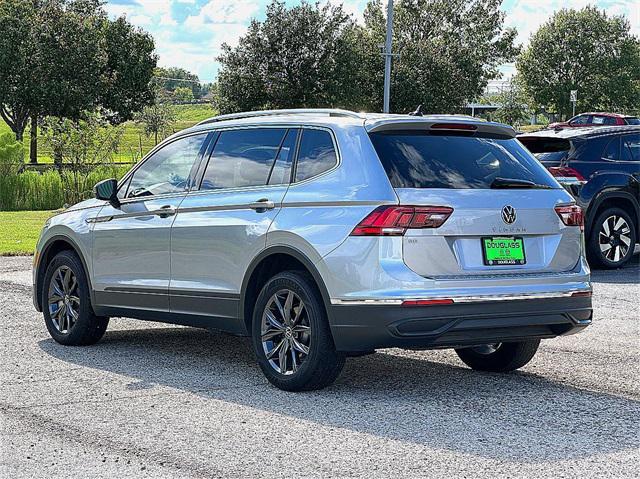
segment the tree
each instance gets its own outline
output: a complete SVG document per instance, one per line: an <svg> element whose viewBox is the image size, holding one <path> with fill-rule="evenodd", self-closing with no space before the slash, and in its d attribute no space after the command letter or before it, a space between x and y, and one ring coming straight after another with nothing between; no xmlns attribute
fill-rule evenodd
<svg viewBox="0 0 640 479"><path fill-rule="evenodd" d="M0 114L14 132L17 139L22 139L27 123L31 119L31 162L37 162L37 134L38 118L53 116L78 119L83 111L101 106L111 111L110 118L116 122L130 118L135 111L151 101L153 96L149 83L156 61L152 39L146 34L132 27L123 19L110 21L98 0L1 0L0 5L0 78Z"/></svg>
<svg viewBox="0 0 640 479"><path fill-rule="evenodd" d="M23 165L24 157L24 145L19 141L17 141L11 133L6 132L1 134L0 135L0 176L8 176L17 173Z"/></svg>
<svg viewBox="0 0 640 479"><path fill-rule="evenodd" d="M114 155L118 148L123 131L121 127L111 127L105 117L96 112L84 112L79 120L62 119L50 117L44 122L45 140L53 151L57 153L64 161L65 169L60 171L63 184L65 188L65 200L73 204L85 199L92 186L89 182L89 175L97 166L111 163Z"/></svg>
<svg viewBox="0 0 640 479"><path fill-rule="evenodd" d="M578 90L577 111L600 110L631 110L640 108L640 40L629 33L629 22L622 16L610 16L594 7L586 7L580 10L564 9L556 12L532 37L529 45L518 58L517 69L523 80L526 92L539 104L544 105L565 117L571 115L570 90Z"/></svg>
<svg viewBox="0 0 640 479"><path fill-rule="evenodd" d="M175 113L171 106L165 103L156 103L146 107L136 116L136 121L144 126L145 132L147 136L154 135L154 144L157 145L159 135L164 134L175 120Z"/></svg>
<svg viewBox="0 0 640 479"><path fill-rule="evenodd" d="M355 105L364 93L359 87L358 73L359 69L354 44L358 27L341 6L303 3L288 9L284 2L275 0L267 7L265 20L261 22L253 20L249 26L246 35L241 38L237 47L233 48L224 44L222 53L217 59L222 64L218 80L220 111L225 112L269 108L347 106Z"/></svg>
<svg viewBox="0 0 640 479"><path fill-rule="evenodd" d="M421 104L424 111L431 113L451 113L459 110L466 102L479 96L489 80L500 77L499 65L516 57L518 51L514 44L516 30L503 27L505 13L500 10L501 0L402 0L394 2L393 49L398 56L393 58L391 85L391 110L398 112L410 112ZM386 20L380 0L373 0L367 6L365 12L366 35L363 40L369 44L367 62L372 84L369 93L373 98L369 109L376 110L382 108L383 76L383 58L374 47L384 43Z"/></svg>
<svg viewBox="0 0 640 479"><path fill-rule="evenodd" d="M530 100L525 94L523 90L520 78L514 77L508 85L508 86L498 93L496 93L485 99L490 100L487 103L497 104L502 106L491 115L491 119L500 122L508 124L515 127L519 125L528 118L528 107Z"/></svg>
<svg viewBox="0 0 640 479"><path fill-rule="evenodd" d="M173 94L175 101L182 103L190 102L194 100L194 96L192 90L187 87L179 87L175 89Z"/></svg>
<svg viewBox="0 0 640 479"><path fill-rule="evenodd" d="M191 89L194 98L199 98L204 94L198 76L182 68L174 67L168 68L156 68L154 73L156 85L166 92L173 92L179 87Z"/></svg>

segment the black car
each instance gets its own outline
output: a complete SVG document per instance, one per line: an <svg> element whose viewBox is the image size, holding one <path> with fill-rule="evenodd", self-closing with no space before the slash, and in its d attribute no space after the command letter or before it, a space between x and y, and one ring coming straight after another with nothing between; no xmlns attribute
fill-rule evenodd
<svg viewBox="0 0 640 479"><path fill-rule="evenodd" d="M640 191L640 126L617 126L593 128L576 128L556 131L547 130L521 135L518 138L574 196L585 212L585 236L589 261L594 267L619 268L631 259L638 239Z"/></svg>

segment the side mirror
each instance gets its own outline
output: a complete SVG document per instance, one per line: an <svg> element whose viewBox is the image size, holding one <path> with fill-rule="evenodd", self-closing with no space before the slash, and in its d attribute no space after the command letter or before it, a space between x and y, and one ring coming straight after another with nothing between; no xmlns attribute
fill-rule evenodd
<svg viewBox="0 0 640 479"><path fill-rule="evenodd" d="M113 179L107 179L102 181L101 181L95 185L94 190L95 198L102 200L108 201L114 208L120 208L121 204L117 196L117 180Z"/></svg>

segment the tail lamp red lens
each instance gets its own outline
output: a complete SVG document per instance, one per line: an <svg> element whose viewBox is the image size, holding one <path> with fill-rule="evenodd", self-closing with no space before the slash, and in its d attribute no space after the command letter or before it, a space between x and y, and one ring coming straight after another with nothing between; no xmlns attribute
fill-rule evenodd
<svg viewBox="0 0 640 479"><path fill-rule="evenodd" d="M577 205L567 205L563 206L556 206L555 209L556 212L562 221L566 226L577 226L584 230L584 219L583 212L581 207Z"/></svg>
<svg viewBox="0 0 640 479"><path fill-rule="evenodd" d="M582 174L573 168L569 167L549 167L548 169L551 174L560 181L571 181L586 182L586 180Z"/></svg>
<svg viewBox="0 0 640 479"><path fill-rule="evenodd" d="M477 130L477 126L472 124L460 123L438 123L431 125L430 129L454 130L469 131L473 131Z"/></svg>
<svg viewBox="0 0 640 479"><path fill-rule="evenodd" d="M352 232L352 236L401 236L409 229L436 228L440 227L449 217L453 213L453 208L442 206L380 206L373 211L356 226Z"/></svg>

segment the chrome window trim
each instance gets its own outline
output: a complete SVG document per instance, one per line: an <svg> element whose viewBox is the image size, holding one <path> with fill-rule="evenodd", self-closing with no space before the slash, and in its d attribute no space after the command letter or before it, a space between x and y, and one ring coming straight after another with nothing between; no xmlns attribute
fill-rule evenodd
<svg viewBox="0 0 640 479"><path fill-rule="evenodd" d="M303 184L328 174L338 169L342 163L342 157L334 131L329 127L313 125L307 125L292 123L282 123L284 124L254 125L240 125L210 129L210 132L216 132L221 133L228 130L264 128L279 129L297 129L301 130L298 134L295 156L292 163L292 178L297 165L299 145L302 136L300 133L305 129L315 129L327 131L331 136L336 156L336 162L333 167L319 174L299 182L294 182L291 180L287 183L259 185L240 187L221 188L208 190L201 190L199 185L197 189L194 189L188 192L188 196L201 196L199 195L221 192L238 192L278 187L290 187ZM200 184L206 171L207 163L196 182ZM213 154L213 149L208 159L209 161Z"/></svg>

